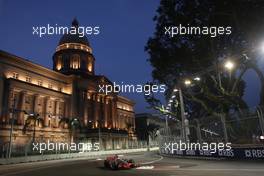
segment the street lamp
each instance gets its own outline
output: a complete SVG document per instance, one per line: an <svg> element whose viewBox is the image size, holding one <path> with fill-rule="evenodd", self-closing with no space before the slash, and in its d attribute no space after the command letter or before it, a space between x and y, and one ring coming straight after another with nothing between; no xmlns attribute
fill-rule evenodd
<svg viewBox="0 0 264 176"><path fill-rule="evenodd" d="M186 128L185 122L186 118L184 113L185 113L184 105L183 96L181 88L174 88L173 91L174 93L178 92L179 94L180 103L181 115L181 121L182 119L181 126L182 126L181 131L182 134L181 134L184 141L186 142L188 140L187 138L186 131L185 126ZM186 80L185 79L184 84L187 86L191 84L191 81L190 80ZM171 106L171 102L172 104L171 100L170 103L169 102L168 106ZM175 94L171 97L175 98L176 96Z"/></svg>
<svg viewBox="0 0 264 176"><path fill-rule="evenodd" d="M8 153L8 158L9 158L11 157L12 147L13 134L14 122L14 114L16 109L15 108L16 102L16 98L14 98L12 108L11 110L12 114L11 125L9 139L8 151L7 155Z"/></svg>
<svg viewBox="0 0 264 176"><path fill-rule="evenodd" d="M195 77L194 80L196 81L200 81L202 79L199 77Z"/></svg>
<svg viewBox="0 0 264 176"><path fill-rule="evenodd" d="M189 79L186 79L184 82L185 85L188 86L192 83L191 82Z"/></svg>
<svg viewBox="0 0 264 176"><path fill-rule="evenodd" d="M174 90L173 88L173 92L178 92L179 90L175 88Z"/></svg>
<svg viewBox="0 0 264 176"><path fill-rule="evenodd" d="M231 61L226 61L224 65L225 68L231 71L234 67L234 63Z"/></svg>
<svg viewBox="0 0 264 176"><path fill-rule="evenodd" d="M70 143L74 142L75 134L74 134L76 129L75 128L76 125L80 125L78 119L76 118L71 118L69 119L70 127Z"/></svg>

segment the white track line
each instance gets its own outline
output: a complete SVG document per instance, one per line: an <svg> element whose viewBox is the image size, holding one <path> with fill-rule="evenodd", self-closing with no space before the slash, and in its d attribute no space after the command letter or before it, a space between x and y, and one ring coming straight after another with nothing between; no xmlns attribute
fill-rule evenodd
<svg viewBox="0 0 264 176"><path fill-rule="evenodd" d="M163 159L165 158L162 156L160 156L160 158L155 160L143 163L139 163L142 165L151 164L162 160Z"/></svg>
<svg viewBox="0 0 264 176"><path fill-rule="evenodd" d="M250 169L234 169L236 168L232 169L223 169L225 168L221 169L216 169L218 168L212 169L214 168L210 169L205 169L207 168L203 169L181 169L183 168L177 170L182 171L247 171L252 172L250 171L264 172L264 169L252 169L254 168Z"/></svg>

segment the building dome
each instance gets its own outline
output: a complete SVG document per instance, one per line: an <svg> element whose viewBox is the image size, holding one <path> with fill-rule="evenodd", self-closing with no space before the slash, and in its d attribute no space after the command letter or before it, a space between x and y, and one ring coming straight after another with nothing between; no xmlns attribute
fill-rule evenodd
<svg viewBox="0 0 264 176"><path fill-rule="evenodd" d="M79 34L64 34L61 39L60 38L59 45L61 45L67 43L78 43L83 44L89 46L90 46L88 40L86 36L80 37Z"/></svg>
<svg viewBox="0 0 264 176"><path fill-rule="evenodd" d="M56 50L57 51L68 49L78 49L92 53L92 49L91 48L88 40L86 36L85 37L85 32L84 34L80 33L78 33L79 24L77 20L75 18L72 22L72 25L71 29L70 27L68 33L64 34L61 38L57 47ZM75 29L76 27L76 34L75 31L70 33L70 29L71 31L74 26ZM79 32L83 32L85 31L81 31Z"/></svg>
<svg viewBox="0 0 264 176"><path fill-rule="evenodd" d="M72 27L68 31L72 30L68 34L64 34L60 40L58 46L56 47L56 51L53 56L53 69L64 74L70 75L74 74L75 75L94 75L94 65L95 59L92 53L92 50L89 44L88 40L84 34L83 35L81 30L79 34L78 31L79 26L78 22L75 18L72 23Z"/></svg>
<svg viewBox="0 0 264 176"><path fill-rule="evenodd" d="M67 33L69 34L64 34L61 39L60 38L59 45L61 45L67 43L79 43L85 45L90 46L89 43L89 42L86 36L81 36L84 34L75 33L77 34L73 34ZM77 19L74 19L72 23L72 27L75 27L77 30L79 26L78 20L77 22Z"/></svg>

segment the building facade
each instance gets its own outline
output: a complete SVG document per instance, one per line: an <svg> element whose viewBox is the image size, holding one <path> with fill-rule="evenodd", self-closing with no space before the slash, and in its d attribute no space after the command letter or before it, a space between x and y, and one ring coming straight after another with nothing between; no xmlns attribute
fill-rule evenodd
<svg viewBox="0 0 264 176"><path fill-rule="evenodd" d="M81 141L100 142L102 149L111 149L126 148L130 140L136 140L134 131L135 129L134 102L115 93L105 94L99 91L99 85L113 85L111 81L104 76L95 74L95 59L92 53L91 47L86 37L80 37L79 34L64 34L60 40L53 57L53 70L47 68L6 52L0 50L0 145L5 146L9 141L11 125L13 122L13 145L24 145L34 141L48 141L58 142ZM72 26L78 28L78 22L74 19Z"/></svg>

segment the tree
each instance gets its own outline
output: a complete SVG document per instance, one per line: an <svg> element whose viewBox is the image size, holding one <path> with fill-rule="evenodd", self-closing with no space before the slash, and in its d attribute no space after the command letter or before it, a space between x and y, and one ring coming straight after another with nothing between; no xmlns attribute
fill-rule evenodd
<svg viewBox="0 0 264 176"><path fill-rule="evenodd" d="M25 122L23 129L23 133L25 134L28 128L33 126L33 137L32 141L34 144L35 140L35 137L37 122L40 123L41 123L42 127L44 125L44 121L43 119L39 117L39 114L35 114L33 115L28 115L28 116Z"/></svg>
<svg viewBox="0 0 264 176"><path fill-rule="evenodd" d="M198 118L202 113L211 114L218 118L222 119L223 123L227 117L227 113L231 110L239 111L240 109L248 108L243 99L244 92L246 85L242 78L243 75L247 69L254 68L257 72L263 85L263 77L255 62L246 62L246 57L243 57L245 53L255 61L256 55L251 51L260 44L259 39L263 38L260 33L264 28L264 3L259 1L233 0L217 0L213 1L207 0L195 0L191 1L179 0L162 0L155 16L156 28L154 36L149 39L145 48L150 57L148 60L153 68L152 75L154 80L169 87L166 93L167 100L169 98L175 85L181 86L183 78L188 78L194 75L202 75L202 79L193 86L186 89L182 87L184 91L186 110L190 113L192 118ZM179 24L186 27L191 26L209 27L213 26L232 27L232 33L229 35L221 35L214 37L207 35L176 35L172 37L165 35L165 28L172 26L179 26ZM235 58L238 66L242 66L229 73L222 70L222 62L227 58ZM260 100L264 99L262 92Z"/></svg>
<svg viewBox="0 0 264 176"><path fill-rule="evenodd" d="M70 143L74 141L75 136L74 135L77 129L81 130L81 123L79 119L77 118L69 118L63 117L65 118L60 119L59 126L63 128L68 128L69 130L69 135Z"/></svg>

